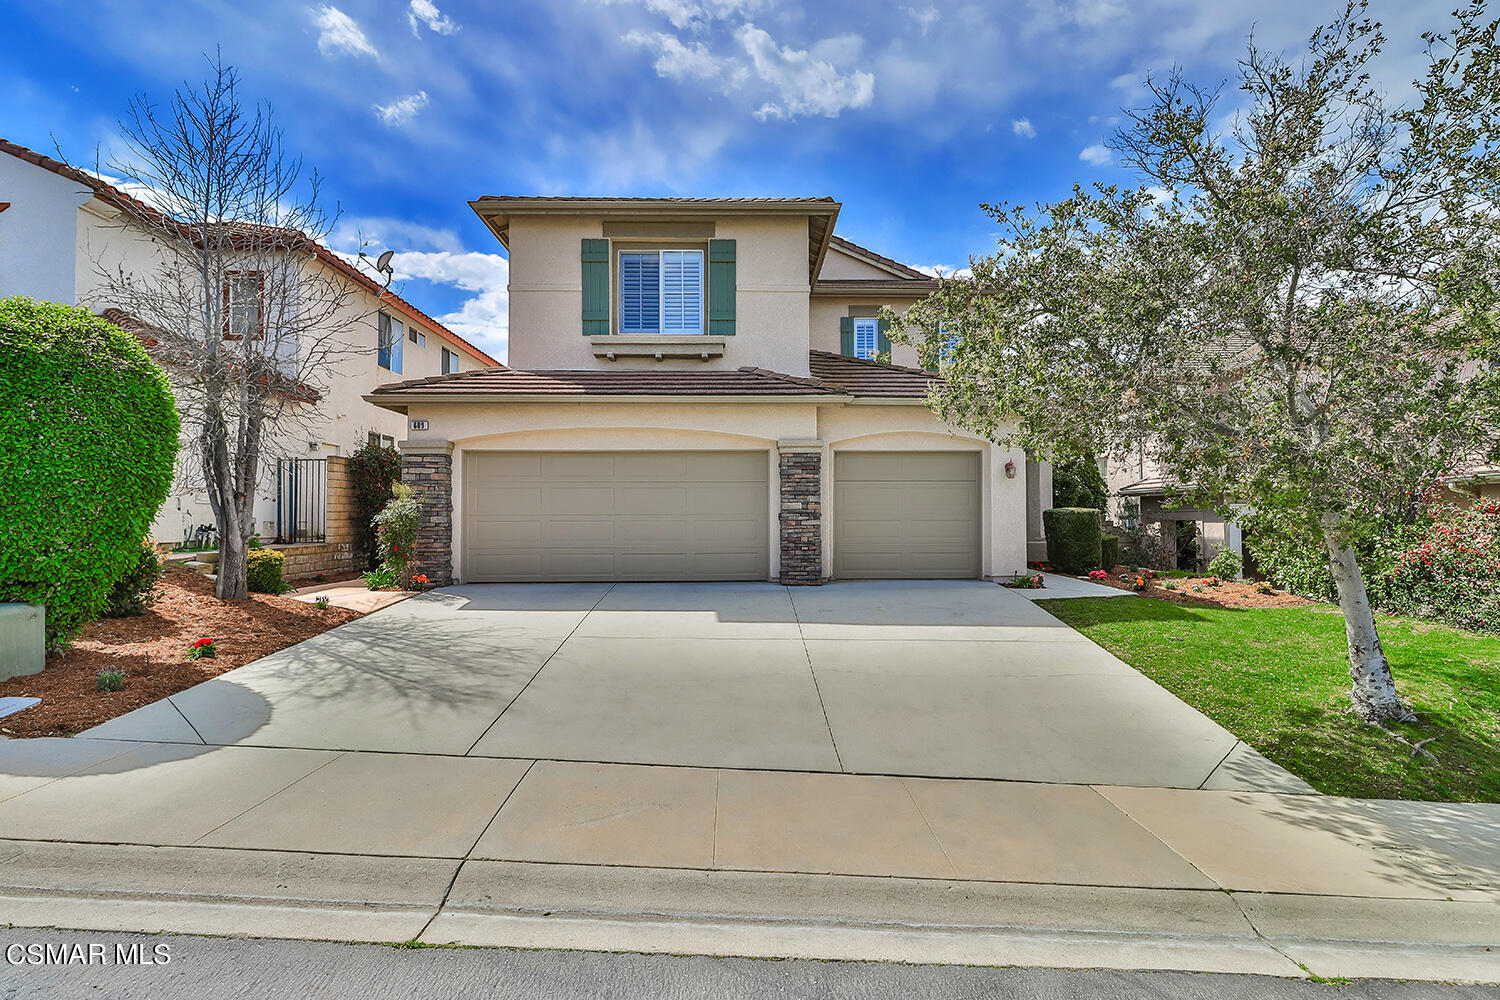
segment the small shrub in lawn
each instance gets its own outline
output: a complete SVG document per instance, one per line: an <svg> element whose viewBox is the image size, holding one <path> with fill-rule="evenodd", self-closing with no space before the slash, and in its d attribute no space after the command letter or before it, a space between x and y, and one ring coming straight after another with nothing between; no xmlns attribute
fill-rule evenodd
<svg viewBox="0 0 1500 1000"><path fill-rule="evenodd" d="M1239 554L1229 549L1224 549L1214 556L1208 567L1208 571L1215 577L1226 580L1233 580L1239 577L1242 567L1242 560Z"/></svg>
<svg viewBox="0 0 1500 1000"><path fill-rule="evenodd" d="M200 638L190 645L185 655L187 659L194 660L216 657L216 642L211 638Z"/></svg>
<svg viewBox="0 0 1500 1000"><path fill-rule="evenodd" d="M159 595L156 586L166 570L155 546L148 541L140 546L136 561L116 583L110 594L109 603L104 613L106 617L123 617L144 615L148 607Z"/></svg>
<svg viewBox="0 0 1500 1000"><path fill-rule="evenodd" d="M330 599L325 595L318 595L313 602L314 606L320 610L327 610L330 606Z"/></svg>
<svg viewBox="0 0 1500 1000"><path fill-rule="evenodd" d="M1042 512L1047 549L1047 561L1063 572L1077 575L1099 567L1101 563L1101 511L1091 508L1051 508Z"/></svg>
<svg viewBox="0 0 1500 1000"><path fill-rule="evenodd" d="M124 689L126 676L123 670L101 670L97 676L97 690L101 692L117 692Z"/></svg>
<svg viewBox="0 0 1500 1000"><path fill-rule="evenodd" d="M288 589L282 579L285 560L284 554L278 551L260 548L250 550L247 554L247 588L252 592L275 594L283 593Z"/></svg>

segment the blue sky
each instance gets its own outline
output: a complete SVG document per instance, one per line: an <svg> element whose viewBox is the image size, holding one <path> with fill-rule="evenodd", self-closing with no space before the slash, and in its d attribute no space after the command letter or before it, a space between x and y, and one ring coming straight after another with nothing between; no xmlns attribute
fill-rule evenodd
<svg viewBox="0 0 1500 1000"><path fill-rule="evenodd" d="M243 75L243 98L269 101L290 145L325 176L324 192L344 213L333 245L396 249L400 292L503 359L507 327L506 260L465 203L480 194L696 195L833 195L843 203L839 234L914 265L956 267L993 248L994 235L979 202L1052 200L1078 182L1129 181L1102 145L1123 107L1139 104L1143 75L1179 64L1196 80L1213 83L1230 76L1251 28L1263 47L1295 50L1334 5L1283 0L1015 0L991 3L785 3L778 0L349 0L170 3L157 0L12 0L0 44L0 136L84 165L119 151L117 121L134 93L166 100L174 87L204 75L204 53L218 46ZM1450 2L1372 2L1392 37L1378 74L1395 92L1420 71L1421 29L1445 27Z"/></svg>

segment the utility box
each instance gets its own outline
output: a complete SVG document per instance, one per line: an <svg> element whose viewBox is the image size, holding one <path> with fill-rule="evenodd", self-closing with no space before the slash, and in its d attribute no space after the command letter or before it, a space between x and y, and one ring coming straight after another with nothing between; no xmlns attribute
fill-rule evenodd
<svg viewBox="0 0 1500 1000"><path fill-rule="evenodd" d="M17 676L34 674L42 671L45 665L45 611L43 606L17 603L0 603L0 681Z"/></svg>

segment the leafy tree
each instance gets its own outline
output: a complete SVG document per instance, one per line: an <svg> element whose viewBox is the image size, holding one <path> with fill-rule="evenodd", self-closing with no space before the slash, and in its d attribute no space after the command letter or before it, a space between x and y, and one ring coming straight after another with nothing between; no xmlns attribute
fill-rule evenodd
<svg viewBox="0 0 1500 1000"><path fill-rule="evenodd" d="M1230 515L1232 502L1275 513L1282 524L1325 551L1345 620L1355 710L1369 722L1409 720L1381 646L1357 554L1386 511L1401 507L1435 478L1476 457L1500 458L1500 357L1494 324L1500 221L1500 49L1481 0L1472 0L1443 32L1425 33L1428 66L1408 104L1392 105L1366 72L1385 37L1358 2L1312 35L1306 57L1294 62L1251 45L1240 65L1240 98L1187 82L1178 70L1148 81L1148 106L1131 112L1110 143L1140 185L1075 187L1069 199L1043 206L985 205L1002 230L999 253L973 261L972 279L948 279L895 330L930 362L942 353L944 331L962 330L934 406L945 419L1040 454L1124 453L1142 441L1169 481L1183 482L1196 500Z"/></svg>
<svg viewBox="0 0 1500 1000"><path fill-rule="evenodd" d="M1108 490L1096 458L1092 454L1068 459L1055 463L1053 469L1053 505L1060 508L1071 507L1093 508L1102 511L1106 509Z"/></svg>
<svg viewBox="0 0 1500 1000"><path fill-rule="evenodd" d="M368 440L350 456L348 467L353 489L353 506L354 544L357 560L366 569L376 564L379 554L373 518L394 498L394 488L401 478L401 455L395 448L383 446L373 440Z"/></svg>

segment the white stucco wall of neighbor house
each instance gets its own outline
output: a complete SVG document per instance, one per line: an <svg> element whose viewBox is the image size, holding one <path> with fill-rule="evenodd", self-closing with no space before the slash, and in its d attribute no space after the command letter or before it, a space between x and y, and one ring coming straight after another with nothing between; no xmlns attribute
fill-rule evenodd
<svg viewBox="0 0 1500 1000"><path fill-rule="evenodd" d="M0 215L0 296L22 295L69 304L75 302L76 220L79 208L93 196L84 185L10 155L0 155L0 202L11 203Z"/></svg>

